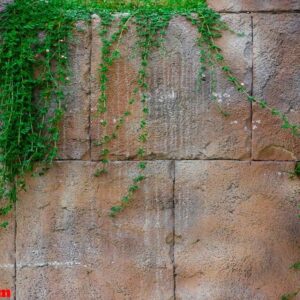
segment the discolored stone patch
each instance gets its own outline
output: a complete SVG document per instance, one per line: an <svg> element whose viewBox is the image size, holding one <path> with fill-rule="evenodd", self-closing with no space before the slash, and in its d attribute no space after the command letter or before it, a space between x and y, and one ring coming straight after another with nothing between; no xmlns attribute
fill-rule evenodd
<svg viewBox="0 0 300 300"><path fill-rule="evenodd" d="M85 160L90 158L89 126L90 86L90 66L91 28L86 22L77 22L73 34L69 47L70 75L69 84L66 89L66 97L65 101L66 109L60 128L59 155L59 159L81 159Z"/></svg>
<svg viewBox="0 0 300 300"><path fill-rule="evenodd" d="M263 97L271 106L276 107L285 113L292 123L296 124L300 124L300 104L299 100L300 90L300 59L299 55L300 49L300 22L298 14L287 14L269 15L255 14L253 18L254 22L254 94L259 97ZM255 105L253 107L253 158L259 160L300 160L300 139L291 135L288 131L281 128L281 121L277 118L271 115L269 111L263 111Z"/></svg>
<svg viewBox="0 0 300 300"><path fill-rule="evenodd" d="M146 146L148 157L152 159L247 159L250 155L250 107L244 97L237 94L220 71L216 69L218 82L217 87L218 100L222 108L231 115L227 118L220 114L216 105L211 100L211 91L208 77L200 86L198 73L199 69L199 49L196 44L197 30L181 16L172 20L168 29L165 43L159 51L154 51L150 60L149 81L150 87L149 112L149 142ZM111 71L109 89L109 123L112 128L114 119L127 109L127 102L134 87L133 83L138 69L138 63L136 57L131 57L138 54L134 48L134 28L125 36L121 48L124 57L115 64ZM223 15L233 29L244 32L244 37L238 37L234 34L226 33L218 42L224 50L224 54L228 61L241 79L247 86L251 87L251 57L252 53L251 36L251 21L248 15ZM122 159L135 158L136 152L139 146L138 137L138 129L141 116L140 105L134 107L132 115L123 129L120 133L117 140L111 143L112 159ZM92 72L95 76L99 61L101 44L99 40L97 20L93 30L93 46ZM96 141L106 134L104 129L101 133L99 126L100 118L94 117L92 123L92 140ZM92 116L95 112L99 93L99 83L94 76L94 84L92 88ZM98 160L100 150L97 146L92 148L92 160Z"/></svg>
<svg viewBox="0 0 300 300"><path fill-rule="evenodd" d="M234 12L249 11L279 11L296 10L300 9L300 4L298 0L262 0L264 1L258 0L208 0L207 2L209 6L218 11Z"/></svg>
<svg viewBox="0 0 300 300"><path fill-rule="evenodd" d="M17 259L18 263L17 284L20 299L35 299L36 296L46 292L50 299L65 297L69 299L79 299L86 292L89 299L169 299L173 294L173 277L171 257L171 245L166 242L173 229L172 213L173 201L173 173L169 162L159 161L149 163L147 171L148 178L128 209L114 219L107 216L111 205L116 205L138 171L136 162L114 162L110 167L110 174L97 178L93 175L97 167L97 162L57 162L45 177L30 179L28 192L21 195L22 200L18 205ZM78 291L78 296L74 297Z"/></svg>
<svg viewBox="0 0 300 300"><path fill-rule="evenodd" d="M281 295L298 287L299 279L299 274L289 269L290 265L299 260L299 221L296 214L300 196L300 185L298 179L291 180L287 173L293 169L294 163L233 162L201 161L184 161L176 163L175 210L175 222L176 238L175 249L176 275L176 299L203 299L226 300L237 299L250 300L257 299L262 300L279 299Z"/></svg>
<svg viewBox="0 0 300 300"><path fill-rule="evenodd" d="M13 211L8 217L0 216L0 223L5 221L9 222L9 226L5 229L1 228L0 231L0 289L10 289L14 295L15 277L15 217Z"/></svg>

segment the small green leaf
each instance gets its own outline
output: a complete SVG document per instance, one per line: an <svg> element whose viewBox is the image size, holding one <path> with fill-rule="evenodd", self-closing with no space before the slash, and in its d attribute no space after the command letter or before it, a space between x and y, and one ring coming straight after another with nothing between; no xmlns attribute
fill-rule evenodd
<svg viewBox="0 0 300 300"><path fill-rule="evenodd" d="M121 201L126 204L128 204L130 201L130 199L128 195L126 196L124 196Z"/></svg>
<svg viewBox="0 0 300 300"><path fill-rule="evenodd" d="M300 270L300 262L297 262L293 264L290 268L293 269Z"/></svg>
<svg viewBox="0 0 300 300"><path fill-rule="evenodd" d="M136 183L138 183L142 181L146 178L144 175L140 175L136 177L132 180Z"/></svg>
<svg viewBox="0 0 300 300"><path fill-rule="evenodd" d="M131 185L128 190L128 191L132 193L140 189L139 188L137 185Z"/></svg>
<svg viewBox="0 0 300 300"><path fill-rule="evenodd" d="M8 226L10 224L6 221L4 221L4 222L0 224L0 227L6 229Z"/></svg>
<svg viewBox="0 0 300 300"><path fill-rule="evenodd" d="M146 168L147 164L146 162L140 162L138 165L139 168L143 170Z"/></svg>
<svg viewBox="0 0 300 300"><path fill-rule="evenodd" d="M95 173L94 174L95 177L98 177L102 175L103 174L107 174L108 172L108 170L104 168L102 169L97 169Z"/></svg>

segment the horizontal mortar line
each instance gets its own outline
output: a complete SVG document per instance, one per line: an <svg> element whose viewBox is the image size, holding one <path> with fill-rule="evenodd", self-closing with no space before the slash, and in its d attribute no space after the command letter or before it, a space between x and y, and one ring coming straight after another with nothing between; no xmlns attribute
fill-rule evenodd
<svg viewBox="0 0 300 300"><path fill-rule="evenodd" d="M25 264L19 263L16 265L17 269L21 269L26 267L30 268L41 267L68 267L79 266L88 267L87 265L83 265L79 262L73 261L60 262L56 261L52 261L48 262L40 262L29 264ZM13 269L15 268L15 264L0 264L0 269Z"/></svg>
<svg viewBox="0 0 300 300"><path fill-rule="evenodd" d="M142 162L140 161L149 162L168 161L172 162L173 161L177 162L184 161L226 161L247 162L274 162L285 162L294 163L298 161L299 160L261 160L253 159L249 160L233 159L227 159L219 158L221 159L216 158L210 159L201 159L197 158L193 159L174 159L169 158L171 159L145 159L141 160L127 159L110 160L110 163L117 162ZM66 159L62 160L56 160L53 162L86 162L101 163L101 160L90 160L70 159Z"/></svg>

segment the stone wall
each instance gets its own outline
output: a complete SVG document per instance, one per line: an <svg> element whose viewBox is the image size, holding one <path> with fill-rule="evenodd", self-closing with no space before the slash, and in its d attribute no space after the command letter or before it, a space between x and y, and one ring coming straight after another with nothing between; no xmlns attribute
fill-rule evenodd
<svg viewBox="0 0 300 300"><path fill-rule="evenodd" d="M299 286L300 274L290 270L289 266L300 258L299 243L300 226L297 216L300 197L300 181L289 179L288 172L294 168L294 161L300 160L300 141L281 129L278 120L256 107L251 105L228 84L222 74L218 72L218 90L223 106L231 115L225 119L209 99L208 85L199 91L195 80L198 67L198 49L195 43L196 30L183 19L178 17L171 21L164 51L154 52L151 59L150 140L147 147L148 159L147 178L131 206L115 219L108 218L107 212L112 205L116 204L137 171L135 158L136 138L140 109L136 107L118 140L112 144L114 162L109 166L109 174L98 178L93 175L99 163L99 150L92 143L106 133L99 131L96 107L99 90L97 70L100 60L98 29L100 19L94 18L91 26L78 22L70 55L73 74L67 97L68 109L61 127L60 158L43 178L28 178L28 191L21 194L10 228L0 234L0 289L11 288L16 299L23 300L43 299L164 300L274 300ZM218 10L234 29L246 33L241 37L226 33L219 42L227 59L249 90L285 112L293 122L300 123L300 25L299 16L300 2L296 0L274 1L211 0L210 4ZM135 59L126 54L110 71L109 106L110 123L125 109L138 66ZM122 46L124 53L134 44L134 33L132 29L128 34Z"/></svg>

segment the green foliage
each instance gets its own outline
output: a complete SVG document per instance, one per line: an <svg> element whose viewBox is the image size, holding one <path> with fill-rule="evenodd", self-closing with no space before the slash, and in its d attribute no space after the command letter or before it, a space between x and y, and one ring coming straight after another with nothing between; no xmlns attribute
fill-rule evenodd
<svg viewBox="0 0 300 300"><path fill-rule="evenodd" d="M290 267L291 269L300 270L300 262L297 262L295 263Z"/></svg>
<svg viewBox="0 0 300 300"><path fill-rule="evenodd" d="M300 177L300 162L297 162L295 166L294 172L296 176Z"/></svg>
<svg viewBox="0 0 300 300"><path fill-rule="evenodd" d="M6 221L4 221L4 222L0 224L0 227L6 229L8 226L10 224Z"/></svg>
<svg viewBox="0 0 300 300"><path fill-rule="evenodd" d="M300 178L300 162L296 162L295 166L293 171L287 172L292 180L293 179L296 177Z"/></svg>
<svg viewBox="0 0 300 300"><path fill-rule="evenodd" d="M293 292L288 294L284 294L286 295L281 296L281 300L291 300L296 299L294 298L298 295L299 291L295 292Z"/></svg>
<svg viewBox="0 0 300 300"><path fill-rule="evenodd" d="M120 18L116 32L110 32L109 28L113 21L113 15L107 11L101 13L101 28L99 34L102 40L101 61L99 72L101 93L99 99L98 113L104 118L107 112L107 93L109 80L108 73L109 69L117 59L121 57L121 53L119 47L122 37L128 30L130 26L135 25L137 34L136 49L137 47L140 57L140 67L137 73L136 83L132 91L132 95L128 101L129 108L140 100L142 108L142 118L140 122L139 134L137 138L141 145L136 152L139 159L143 159L146 153L146 151L143 145L148 140L147 123L147 117L149 113L148 103L148 88L147 79L149 76L148 72L149 58L152 50L159 47L163 41L163 37L172 15L172 12L168 10L158 9L154 11L144 7L139 8L128 14ZM146 178L141 172L133 180L133 184L129 186L127 195L122 197L120 205L111 209L110 215L115 216L122 211L132 199L135 192L139 190L139 184ZM115 125L111 134L105 136L96 144L102 147L107 147L119 130L125 123L126 119L132 114L128 108L119 118L115 120ZM102 148L100 152L103 164L109 162L109 156L110 152L108 148ZM101 118L100 125L105 128L109 125L107 120ZM146 167L146 163L139 163L139 169L142 173ZM98 170L94 176L100 176L102 170Z"/></svg>
<svg viewBox="0 0 300 300"><path fill-rule="evenodd" d="M32 171L34 162L41 161L46 165L50 164L57 155L57 144L59 136L58 124L63 114L63 87L68 81L67 72L68 52L67 41L71 34L76 14L72 14L65 5L56 5L60 2L26 1L17 0L12 4L8 5L6 10L0 14L0 112L1 135L0 140L0 203L2 207L0 211L0 215L6 215L11 211L16 200L18 191L25 188L24 177L27 171ZM7 223L3 223L1 227L6 227Z"/></svg>
<svg viewBox="0 0 300 300"><path fill-rule="evenodd" d="M290 131L293 136L300 137L300 125L296 124L291 124L286 115L277 109L270 106L265 99L260 99L250 94L243 83L237 78L231 68L226 64L225 59L222 53L222 49L216 44L215 40L221 37L224 31L228 31L233 32L221 18L220 14L210 9L204 2L197 7L197 16L194 16L191 12L186 14L186 18L194 25L198 27L199 34L198 43L200 50L200 56L199 60L201 64L199 72L199 76L202 81L206 81L206 78L210 78L210 88L212 100L216 103L218 109L224 116L228 116L227 112L223 111L222 107L215 101L217 100L216 93L216 67L220 68L225 74L228 80L235 88L238 92L246 96L247 100L252 103L256 103L261 109L266 109L273 115L281 119L282 123L282 128Z"/></svg>
<svg viewBox="0 0 300 300"><path fill-rule="evenodd" d="M102 167L95 171L94 176L98 177L108 173L108 164L110 160L110 143L118 138L119 132L131 115L131 108L139 103L142 108L137 139L139 143L136 156L140 161L138 165L138 174L133 178L132 183L118 205L111 208L111 215L115 216L126 208L146 177L144 173L147 165L144 161L146 154L145 144L149 139L147 118L150 112L148 105L149 97L149 86L147 80L150 74L148 69L151 52L161 46L170 20L174 14L185 16L198 30L199 59L200 63L199 76L200 85L208 79L210 83L211 98L220 112L225 116L230 115L221 108L216 95L217 79L216 74L218 67L225 73L229 82L252 103L256 103L263 109L269 110L271 114L282 120L282 128L288 129L292 134L299 136L299 125L291 124L285 115L277 109L272 107L263 99L259 99L249 93L244 85L235 75L231 68L227 64L221 48L214 41L221 37L223 31L232 31L216 12L209 8L204 0L129 0L125 1L109 0L94 1L90 0L16 0L0 13L0 123L1 127L0 146L0 215L7 215L13 208L19 190L27 188L24 177L27 172L33 172L34 162L42 162L42 169L34 175L43 175L57 155L59 134L58 125L63 115L64 105L64 87L68 82L68 40L71 36L74 23L79 20L90 20L92 14L97 13L101 19L100 37L102 41L101 56L101 63L99 67L100 87L100 95L98 103L99 125L105 133L101 139L94 144L99 146ZM108 98L107 93L109 81L108 73L113 64L122 56L119 45L131 26L135 26L137 34L136 48L139 54L140 67L136 75L136 81L126 109L114 122L113 129L109 128L108 115ZM127 12L115 20L115 12ZM299 177L300 171L298 164L295 169L295 174ZM3 222L0 226L7 227L7 223ZM118 22L116 27L111 25L116 21Z"/></svg>

